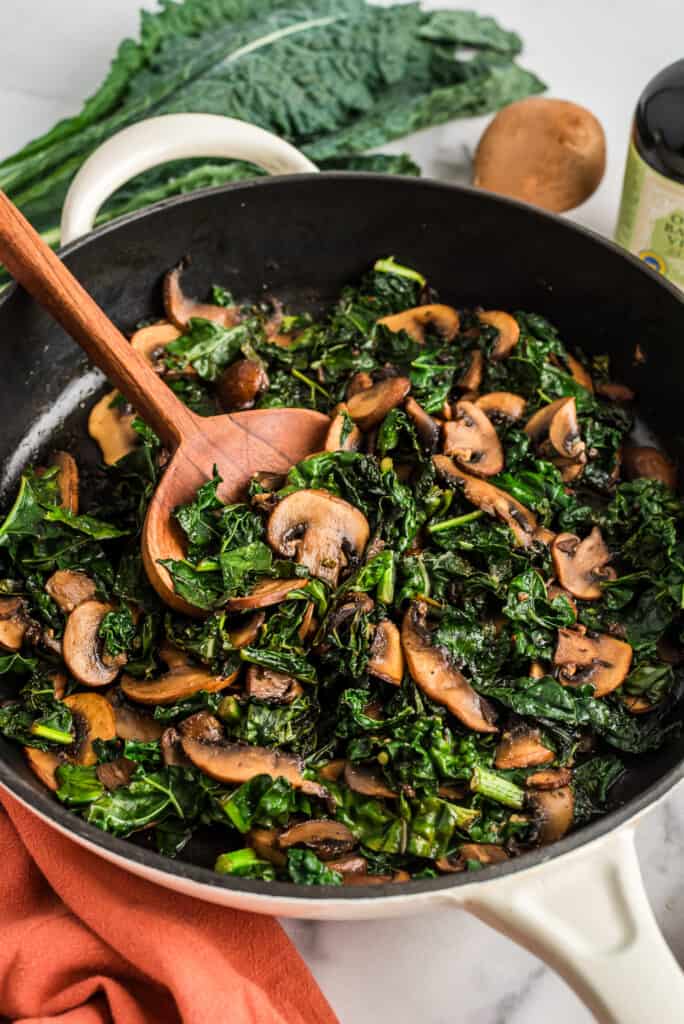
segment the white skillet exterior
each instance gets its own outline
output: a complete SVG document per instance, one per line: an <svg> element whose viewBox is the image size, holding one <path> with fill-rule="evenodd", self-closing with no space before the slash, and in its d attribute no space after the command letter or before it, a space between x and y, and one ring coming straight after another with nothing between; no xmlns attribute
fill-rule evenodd
<svg viewBox="0 0 684 1024"><path fill-rule="evenodd" d="M656 923L644 889L634 844L636 816L615 832L544 864L524 869L509 876L459 886L447 892L403 894L376 899L306 899L246 893L185 879L129 860L73 834L26 803L44 821L94 853L141 877L170 889L217 904L270 915L315 919L359 920L412 914L446 904L462 907L544 959L563 976L602 1024L681 1024L684 1001L684 977ZM291 145L263 130L235 119L203 114L179 114L153 118L130 127L109 139L83 164L67 195L62 216L62 245L74 240L92 229L98 211L109 195L135 175L172 159L195 157L221 157L247 160L274 174L313 172L317 168Z"/></svg>

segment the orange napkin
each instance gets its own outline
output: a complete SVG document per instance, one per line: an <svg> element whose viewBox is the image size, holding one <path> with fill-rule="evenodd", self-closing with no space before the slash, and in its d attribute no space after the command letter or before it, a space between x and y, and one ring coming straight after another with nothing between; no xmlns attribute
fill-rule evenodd
<svg viewBox="0 0 684 1024"><path fill-rule="evenodd" d="M222 908L157 887L101 859L52 830L2 790L0 794L0 1016L22 1024L56 1022L67 1024L210 1024L335 1024L336 1018L299 955L274 919Z"/></svg>

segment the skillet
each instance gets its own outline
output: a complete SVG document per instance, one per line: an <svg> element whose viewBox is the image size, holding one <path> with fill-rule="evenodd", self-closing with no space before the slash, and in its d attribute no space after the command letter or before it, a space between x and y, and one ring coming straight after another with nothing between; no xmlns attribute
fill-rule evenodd
<svg viewBox="0 0 684 1024"><path fill-rule="evenodd" d="M612 244L561 219L510 200L437 182L360 174L319 174L308 172L205 191L170 200L95 231L63 249L65 263L125 332L145 317L162 314L161 283L164 273L188 254L192 259L183 282L189 293L201 293L211 281L220 282L241 299L271 292L298 310L317 311L337 296L344 284L359 277L378 255L394 254L398 260L420 268L447 304L533 310L551 319L569 341L591 353L609 353L615 377L637 390L643 427L657 436L675 460L684 455L680 381L684 379L684 296L656 274ZM608 814L551 846L479 872L365 889L315 888L218 876L209 869L218 851L200 836L173 862L144 845L121 841L84 823L56 802L31 775L18 749L0 738L0 783L48 823L105 858L162 885L215 903L271 914L316 918L358 919L416 912L449 902L467 908L556 966L601 1021L625 1024L681 1021L684 980L656 925L644 893L633 845L634 822L684 777L684 735L653 754L639 756L638 771L629 771L614 790L615 806ZM0 493L6 497L23 465L51 447L70 447L86 467L98 461L85 430L86 410L104 379L86 365L79 350L25 293L12 287L0 299L0 330L7 355L0 383ZM212 142L205 115L172 115L191 121L195 136L181 154L161 140L178 135L157 118L110 140L80 171L64 210L67 236L86 231L107 192L148 165L182 155L233 155L255 160L271 171L304 171L311 165L289 146L247 126L212 116ZM646 361L634 364L637 344Z"/></svg>

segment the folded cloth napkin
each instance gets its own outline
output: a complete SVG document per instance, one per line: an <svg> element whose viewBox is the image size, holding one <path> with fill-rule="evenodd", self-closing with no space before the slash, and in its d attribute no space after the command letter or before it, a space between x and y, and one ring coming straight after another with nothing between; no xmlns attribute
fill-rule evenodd
<svg viewBox="0 0 684 1024"><path fill-rule="evenodd" d="M336 1019L301 958L275 920L198 901L151 884L93 855L43 823L0 789L0 1018L27 1024L58 1022L65 1024L237 1024L335 1024Z"/></svg>

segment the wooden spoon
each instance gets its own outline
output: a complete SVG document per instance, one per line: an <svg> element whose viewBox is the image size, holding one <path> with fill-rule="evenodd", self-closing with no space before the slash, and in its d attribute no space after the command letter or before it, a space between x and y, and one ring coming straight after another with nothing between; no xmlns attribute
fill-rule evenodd
<svg viewBox="0 0 684 1024"><path fill-rule="evenodd" d="M273 409L207 417L196 416L167 387L140 353L134 350L123 335L3 192L0 191L0 260L11 274L62 326L117 387L173 455L148 508L142 539L142 554L148 578L164 602L179 611L198 616L204 613L176 595L170 576L158 560L184 557L183 535L172 517L174 508L192 499L198 487L211 478L214 465L223 479L219 494L225 501L237 500L251 476L258 471L281 473L313 451L321 450L330 421L325 415L305 409Z"/></svg>

